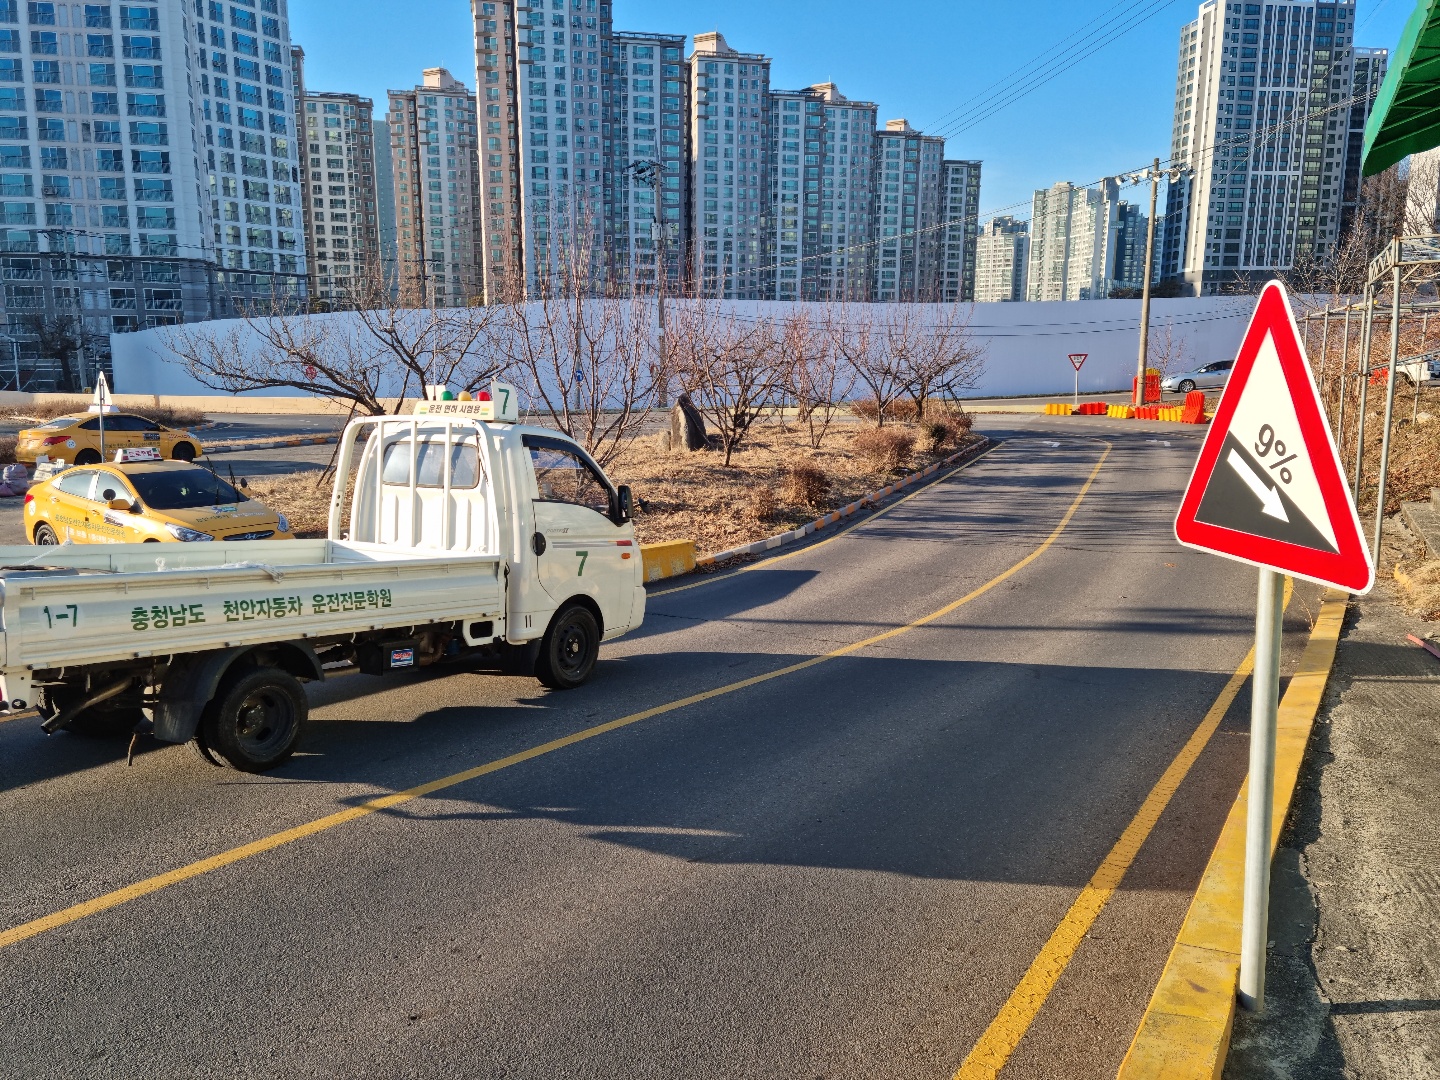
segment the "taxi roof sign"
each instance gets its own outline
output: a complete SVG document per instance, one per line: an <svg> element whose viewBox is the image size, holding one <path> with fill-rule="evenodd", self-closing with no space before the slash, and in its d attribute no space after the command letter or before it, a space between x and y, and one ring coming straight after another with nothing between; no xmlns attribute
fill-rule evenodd
<svg viewBox="0 0 1440 1080"><path fill-rule="evenodd" d="M116 463L152 462L163 460L156 447L131 447L117 450L113 460Z"/></svg>
<svg viewBox="0 0 1440 1080"><path fill-rule="evenodd" d="M1272 280L1262 292L1185 493L1174 526L1180 544L1356 593L1366 593L1374 583L1374 567L1283 284Z"/></svg>

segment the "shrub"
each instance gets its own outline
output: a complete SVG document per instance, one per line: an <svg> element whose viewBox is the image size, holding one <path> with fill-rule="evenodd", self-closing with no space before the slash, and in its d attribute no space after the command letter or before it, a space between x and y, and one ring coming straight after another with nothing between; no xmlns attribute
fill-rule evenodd
<svg viewBox="0 0 1440 1080"><path fill-rule="evenodd" d="M766 522L773 519L777 510L777 500L773 491L768 487L761 486L751 490L746 508L747 515L752 519L759 522Z"/></svg>
<svg viewBox="0 0 1440 1080"><path fill-rule="evenodd" d="M852 444L857 451L878 468L887 471L894 471L903 467L908 461L914 450L915 436L911 431L893 428L864 429L854 436Z"/></svg>
<svg viewBox="0 0 1440 1080"><path fill-rule="evenodd" d="M17 442L16 436L7 435L5 436L0 436L0 465L9 464L14 464L16 460L15 454Z"/></svg>
<svg viewBox="0 0 1440 1080"><path fill-rule="evenodd" d="M928 452L937 453L957 443L961 433L958 425L948 416L938 415L934 417L927 417L920 425L921 435L924 441L924 447Z"/></svg>
<svg viewBox="0 0 1440 1080"><path fill-rule="evenodd" d="M830 488L830 482L822 469L813 461L800 461L788 469L783 494L785 501L797 505L820 509L825 508Z"/></svg>
<svg viewBox="0 0 1440 1080"><path fill-rule="evenodd" d="M918 414L918 408L913 400L901 399L890 403L885 410L886 421L909 422L914 421ZM850 412L860 419L875 423L879 420L880 410L876 399L872 397L851 402Z"/></svg>
<svg viewBox="0 0 1440 1080"><path fill-rule="evenodd" d="M852 402L849 409L853 415L865 421L874 422L878 421L879 415L879 408L876 399L868 398Z"/></svg>

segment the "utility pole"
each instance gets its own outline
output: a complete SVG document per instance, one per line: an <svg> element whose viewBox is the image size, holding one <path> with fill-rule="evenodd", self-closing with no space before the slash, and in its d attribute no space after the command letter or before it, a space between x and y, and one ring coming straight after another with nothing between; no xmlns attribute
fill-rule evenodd
<svg viewBox="0 0 1440 1080"><path fill-rule="evenodd" d="M668 374L666 340L665 291L667 273L666 256L666 227L661 218L660 205L662 190L660 179L665 170L664 163L651 159L638 159L626 167L636 180L650 189L655 197L652 206L652 234L657 244L657 267L656 288L657 310L657 355L659 368L658 405L663 408L668 407ZM633 271L633 251L630 263Z"/></svg>
<svg viewBox="0 0 1440 1080"><path fill-rule="evenodd" d="M1149 216L1147 226L1145 266L1142 289L1136 384L1132 403L1138 406L1146 404L1145 385L1148 351L1149 325L1154 256L1154 245L1159 181L1163 178L1170 182L1176 181L1188 166L1179 166L1162 171L1160 167L1160 159L1156 156L1149 171L1128 177L1133 182L1138 183L1148 178L1150 182Z"/></svg>

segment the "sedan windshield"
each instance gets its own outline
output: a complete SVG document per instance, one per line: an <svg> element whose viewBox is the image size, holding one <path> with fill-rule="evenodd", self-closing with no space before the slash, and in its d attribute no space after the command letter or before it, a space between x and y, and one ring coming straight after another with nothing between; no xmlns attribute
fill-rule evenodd
<svg viewBox="0 0 1440 1080"><path fill-rule="evenodd" d="M247 499L228 483L220 479L206 469L196 467L129 474L128 478L145 505L156 510L171 510L240 503Z"/></svg>

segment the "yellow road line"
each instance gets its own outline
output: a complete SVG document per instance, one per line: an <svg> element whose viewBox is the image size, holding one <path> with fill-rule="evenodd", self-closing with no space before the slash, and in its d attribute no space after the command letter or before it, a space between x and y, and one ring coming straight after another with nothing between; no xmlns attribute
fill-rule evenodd
<svg viewBox="0 0 1440 1080"><path fill-rule="evenodd" d="M8 947L38 935L268 851L276 849L355 820L514 766L654 717L777 679L856 652L933 622L992 589L1040 557L1066 529L1095 480L1111 450L1109 443L1054 530L1035 550L991 580L944 607L906 625L781 668L621 717L436 780L383 796L146 879L0 932L0 948Z"/></svg>
<svg viewBox="0 0 1440 1080"><path fill-rule="evenodd" d="M1237 667L1194 732L1147 795L1146 799L1059 923L1004 1005L956 1072L952 1080L992 1080L1000 1073L1041 1009L1087 933L1118 888L1124 876L1179 787L1217 729L1254 667L1253 647ZM1294 582L1287 577L1282 608L1288 606Z"/></svg>
<svg viewBox="0 0 1440 1080"><path fill-rule="evenodd" d="M801 546L783 554L772 556L727 573L708 575L702 579L691 583L650 593L651 599L686 591L738 576L742 574L765 568L776 562L814 551L887 514L914 498L986 457L1006 444L998 442L953 470L939 475L933 480L888 506L819 542Z"/></svg>

